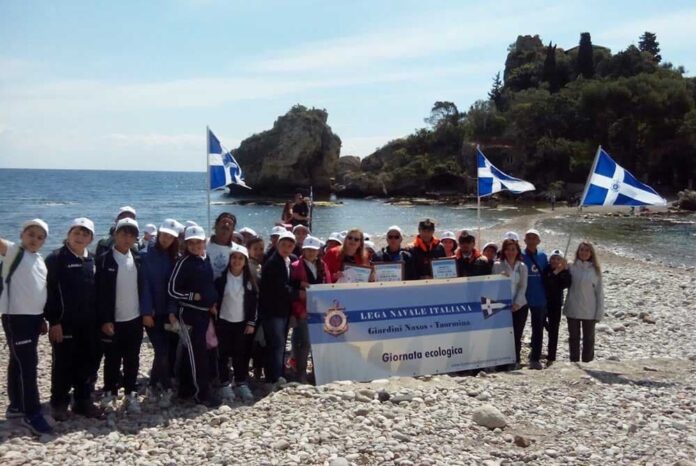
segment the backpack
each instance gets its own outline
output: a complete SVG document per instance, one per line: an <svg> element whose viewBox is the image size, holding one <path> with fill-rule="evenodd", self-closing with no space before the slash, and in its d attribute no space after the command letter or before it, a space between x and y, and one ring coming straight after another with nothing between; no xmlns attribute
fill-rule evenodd
<svg viewBox="0 0 696 466"><path fill-rule="evenodd" d="M10 264L9 269L6 265L7 261L3 261L0 267L0 296L4 289L6 283L8 287L8 299L9 297L9 287L11 282L11 278L14 273L20 264L24 254L24 248L20 246L14 258ZM5 278L4 276L7 269L7 275Z"/></svg>

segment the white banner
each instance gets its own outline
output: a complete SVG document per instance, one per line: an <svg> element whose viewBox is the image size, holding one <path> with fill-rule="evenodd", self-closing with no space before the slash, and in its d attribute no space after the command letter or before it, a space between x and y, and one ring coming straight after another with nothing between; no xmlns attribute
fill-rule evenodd
<svg viewBox="0 0 696 466"><path fill-rule="evenodd" d="M509 277L497 276L399 282L312 285L308 291L309 328L316 383L322 384L337 380L367 381L396 375L407 376L453 372L516 362L511 311L511 286Z"/></svg>

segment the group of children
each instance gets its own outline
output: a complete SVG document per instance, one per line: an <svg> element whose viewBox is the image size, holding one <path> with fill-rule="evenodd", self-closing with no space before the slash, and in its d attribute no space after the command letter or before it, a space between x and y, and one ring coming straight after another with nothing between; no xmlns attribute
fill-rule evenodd
<svg viewBox="0 0 696 466"><path fill-rule="evenodd" d="M435 224L427 219L418 224L418 234L410 247L403 247L404 233L397 225L387 229L385 247L378 249L361 229L332 233L325 243L312 235L308 226L301 222L292 227L277 225L271 232L269 246L249 227L237 231L237 218L231 213L221 213L215 220L214 233L208 238L203 228L191 221L184 225L172 219L140 229L133 207L121 207L108 236L99 241L94 255L88 248L96 235L93 221L78 217L69 224L63 246L49 254L44 261L39 252L49 233L49 225L37 218L23 224L19 244L0 238L2 265L0 311L9 349L7 418L17 417L36 434L53 432L41 411L37 381L37 346L40 335L47 333L52 346L50 407L54 420L63 421L72 413L89 417L102 417L106 411L116 409L119 391L123 389L123 403L128 413L140 413L137 380L144 331L155 352L149 379L149 393L163 409L171 405L173 395L212 407L237 396L247 403L255 398L249 386L251 360L255 378L264 380L268 391L286 382L286 343L290 329L294 375L301 384L308 381L309 332L307 322L306 291L312 285L346 280L346 266L396 261L404 262L404 281L432 278L432 260L454 257L459 277L501 273L511 277L514 328L518 364L521 337L529 312L532 316L532 347L529 367L539 370L544 327L549 333L547 365L555 360L564 289L569 288L565 309L569 327L571 361L580 360L580 335L583 339L582 361L593 359L594 323L601 319L603 304L600 268L592 244L582 242L570 267L558 250L548 257L538 249L540 233L531 229L524 235L524 252L515 233L507 233L500 248L492 242L477 250L474 236L466 231L435 236ZM103 361L103 386L101 399L95 400L95 384Z"/></svg>

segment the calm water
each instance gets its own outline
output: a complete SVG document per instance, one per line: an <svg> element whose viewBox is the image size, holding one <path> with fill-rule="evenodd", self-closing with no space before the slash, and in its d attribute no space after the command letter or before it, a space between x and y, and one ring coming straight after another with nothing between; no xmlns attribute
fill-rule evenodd
<svg viewBox="0 0 696 466"><path fill-rule="evenodd" d="M38 216L48 222L51 233L45 252L58 245L64 237L69 221L77 216L86 216L94 220L98 236L106 235L120 206L131 205L136 208L141 226L147 223L159 224L164 218L175 218L181 221L192 220L204 226L207 222L205 174L197 173L55 170L20 170L0 169L0 236L15 240L22 222ZM342 199L343 204L332 207L315 206L313 227L316 235L325 238L330 232L344 230L357 226L376 236L381 236L390 225L398 224L408 233L414 233L419 220L425 217L437 219L439 229L476 228L476 210L436 206L403 207L387 205L380 201ZM282 206L229 205L234 200L221 192L213 192L211 214L213 220L219 212L230 211L238 217L238 227L248 226L264 237L268 237L270 230L279 219ZM518 212L513 209L500 211L482 211L482 226L486 227L500 222Z"/></svg>
<svg viewBox="0 0 696 466"><path fill-rule="evenodd" d="M106 235L120 205L132 205L137 209L140 224L157 223L170 216L181 221L193 220L205 226L207 222L205 174L197 173L55 170L20 170L0 169L0 236L15 240L22 221L36 217L44 218L52 230L44 253L59 245L72 218L86 215L95 222L98 236ZM558 232L573 230L576 237L587 237L613 247L617 252L641 258L649 258L676 265L696 266L696 215L656 219L603 217L575 220L562 218L546 220L542 225L546 229ZM439 229L476 228L476 211L472 208L457 208L441 206L419 206L409 207L388 205L378 200L342 199L340 205L330 207L316 206L314 213L314 233L325 239L331 231L341 231L357 226L379 238L390 225L399 224L407 234L414 233L419 220L426 217L436 219ZM249 226L266 239L282 209L278 206L229 205L234 200L221 192L211 193L211 218L224 211L233 212L238 218L238 227ZM482 214L482 227L488 227L531 210L484 210Z"/></svg>
<svg viewBox="0 0 696 466"><path fill-rule="evenodd" d="M600 241L604 247L610 248L619 254L644 260L658 261L669 265L692 267L696 266L696 213L686 215L674 215L655 217L617 217L595 216L568 217L542 220L541 227L554 232L566 232L572 230L574 239L587 238L594 241Z"/></svg>

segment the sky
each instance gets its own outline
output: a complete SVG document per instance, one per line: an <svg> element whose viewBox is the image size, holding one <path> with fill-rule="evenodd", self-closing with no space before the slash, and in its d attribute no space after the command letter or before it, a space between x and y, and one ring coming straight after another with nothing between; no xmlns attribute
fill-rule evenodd
<svg viewBox="0 0 696 466"><path fill-rule="evenodd" d="M276 1L192 0L148 1L0 0L0 168L95 169L205 171L205 126L209 126L229 150L251 135L270 128L275 120L296 103L328 110L330 127L342 140L341 155L366 156L385 143L421 128L435 100L449 100L465 111L477 99L485 98L495 74L503 70L508 46L521 34L535 34L566 49L577 45L581 32L590 31L593 42L617 52L634 43L644 31L656 32L664 61L684 66L691 77L696 73L695 35L696 3L692 1L480 1L280 0Z"/></svg>

